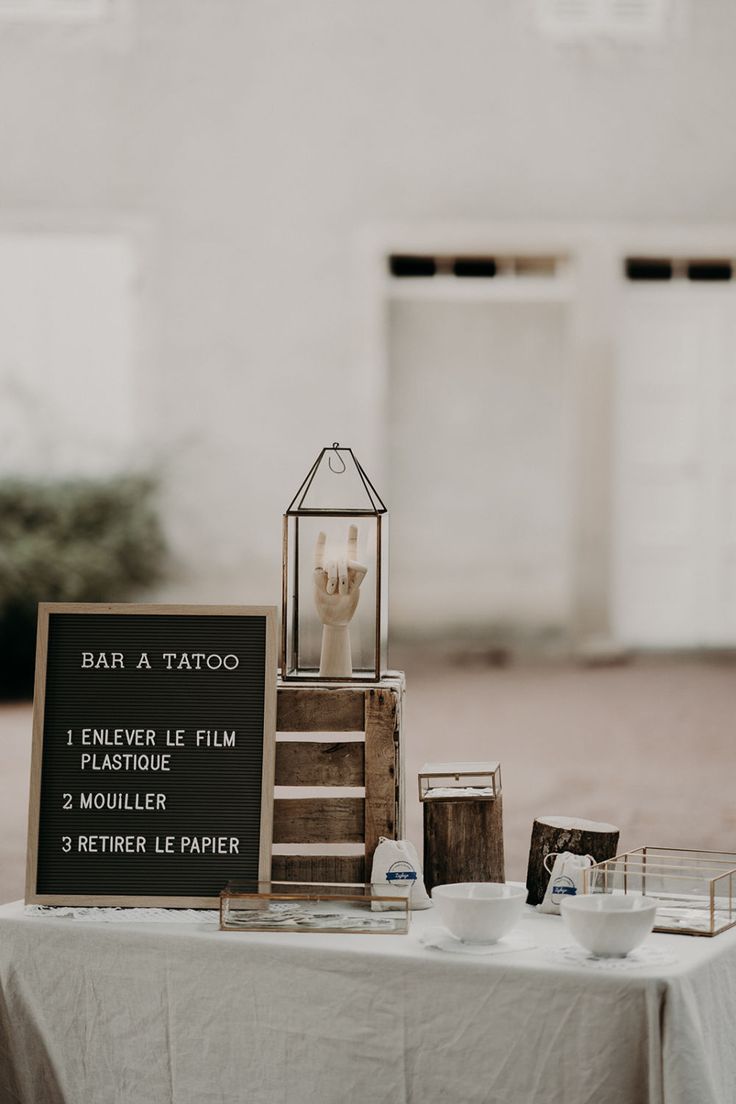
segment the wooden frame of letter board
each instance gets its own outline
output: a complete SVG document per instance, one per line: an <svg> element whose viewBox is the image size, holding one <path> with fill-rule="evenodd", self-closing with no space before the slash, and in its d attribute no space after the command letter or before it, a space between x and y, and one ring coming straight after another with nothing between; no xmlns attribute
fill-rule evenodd
<svg viewBox="0 0 736 1104"><path fill-rule="evenodd" d="M270 877L272 839L275 754L277 652L277 611L275 606L223 606L105 603L39 603L33 717L33 735L30 786L25 900L27 904L57 905L191 908L219 908L219 897L198 897L41 894L36 892L45 706L45 694L50 614L67 613L96 615L115 614L178 616L260 616L266 619L266 645L264 699L264 720L259 848L259 880L268 881Z"/></svg>

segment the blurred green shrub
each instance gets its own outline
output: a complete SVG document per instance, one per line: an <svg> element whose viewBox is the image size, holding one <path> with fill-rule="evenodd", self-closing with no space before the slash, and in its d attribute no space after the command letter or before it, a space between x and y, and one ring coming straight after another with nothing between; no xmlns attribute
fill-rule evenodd
<svg viewBox="0 0 736 1104"><path fill-rule="evenodd" d="M87 602L124 600L163 577L165 566L165 544L155 505L155 483L141 476L122 476L104 480L35 481L17 478L0 480L0 696L13 699L31 695L33 687L37 606L40 601Z"/></svg>

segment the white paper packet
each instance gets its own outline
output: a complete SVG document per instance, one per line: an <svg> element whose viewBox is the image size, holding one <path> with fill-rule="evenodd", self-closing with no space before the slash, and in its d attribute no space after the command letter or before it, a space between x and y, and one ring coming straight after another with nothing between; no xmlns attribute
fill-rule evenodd
<svg viewBox="0 0 736 1104"><path fill-rule="evenodd" d="M593 857L589 855L580 856L569 852L547 854L544 862L545 868L550 871L549 862L554 860L544 898L541 904L537 906L538 911L560 915L560 901L567 896L575 895L582 890L582 875L583 871L593 865L595 861Z"/></svg>
<svg viewBox="0 0 736 1104"><path fill-rule="evenodd" d="M392 840L381 836L373 858L371 881L374 892L378 893L390 886L411 886L410 895L410 908L414 910L431 908L431 901L426 891L423 880L423 874L416 849L411 842L404 840Z"/></svg>

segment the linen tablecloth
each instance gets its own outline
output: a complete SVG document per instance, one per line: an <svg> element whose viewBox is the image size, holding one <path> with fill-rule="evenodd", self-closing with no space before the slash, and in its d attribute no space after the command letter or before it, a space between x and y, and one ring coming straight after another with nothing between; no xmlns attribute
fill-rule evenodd
<svg viewBox="0 0 736 1104"><path fill-rule="evenodd" d="M551 948L571 942L560 918L528 912L516 932L537 943L535 949L488 957L453 955L424 947L418 937L438 920L432 912L414 913L409 936L220 932L210 923L93 923L26 915L19 903L0 907L0 1103L5 1104L403 1104L730 1104L736 1099L736 928L711 940L654 934L648 945L673 953L677 962L628 972L598 972L558 961Z"/></svg>

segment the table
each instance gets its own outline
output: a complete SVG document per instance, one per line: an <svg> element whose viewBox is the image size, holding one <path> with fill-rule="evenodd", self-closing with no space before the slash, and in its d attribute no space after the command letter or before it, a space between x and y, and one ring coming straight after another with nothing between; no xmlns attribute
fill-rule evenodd
<svg viewBox="0 0 736 1104"><path fill-rule="evenodd" d="M711 940L654 934L651 945L674 953L678 963L626 972L595 971L553 960L551 948L571 942L560 919L529 910L516 932L536 942L536 949L489 957L452 955L423 947L418 938L438 921L432 912L414 913L409 936L218 932L214 923L97 923L25 915L22 903L0 906L0 1102L10 1104L384 1104L733 1104L736 1088L736 928Z"/></svg>

